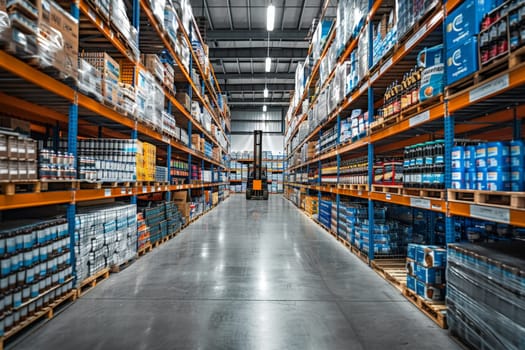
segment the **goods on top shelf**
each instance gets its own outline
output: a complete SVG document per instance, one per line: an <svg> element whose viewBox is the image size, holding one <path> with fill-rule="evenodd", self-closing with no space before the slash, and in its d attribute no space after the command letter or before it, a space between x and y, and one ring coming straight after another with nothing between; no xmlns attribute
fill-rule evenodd
<svg viewBox="0 0 525 350"><path fill-rule="evenodd" d="M523 254L525 247L522 242L500 242L484 244L455 244L449 245L448 255L447 276L448 280L447 289L447 319L449 327L452 333L458 336L470 346L477 348L494 348L519 349L523 346L525 339L523 334L525 306L521 297L525 292L523 277L525 273Z"/></svg>

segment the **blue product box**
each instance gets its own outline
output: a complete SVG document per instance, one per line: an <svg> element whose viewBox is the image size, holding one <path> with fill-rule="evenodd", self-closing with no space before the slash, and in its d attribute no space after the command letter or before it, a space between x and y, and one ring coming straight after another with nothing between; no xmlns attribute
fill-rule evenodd
<svg viewBox="0 0 525 350"><path fill-rule="evenodd" d="M419 92L419 100L424 101L431 98L439 95L443 93L444 77L444 64L441 63L424 69L421 74L421 86Z"/></svg>
<svg viewBox="0 0 525 350"><path fill-rule="evenodd" d="M524 191L525 187L525 176L524 174L525 170L522 166L517 168L511 168L510 177L511 187L511 191Z"/></svg>
<svg viewBox="0 0 525 350"><path fill-rule="evenodd" d="M416 281L415 277L408 275L407 276L407 283L406 281L407 287L408 289L414 292L416 292Z"/></svg>
<svg viewBox="0 0 525 350"><path fill-rule="evenodd" d="M418 245L416 252L416 263L417 263L425 267L446 267L446 256L447 250L439 246L423 245Z"/></svg>
<svg viewBox="0 0 525 350"><path fill-rule="evenodd" d="M488 0L467 0L445 18L445 33L447 49L449 50L457 47L463 43L468 38L477 35L480 30L482 20L485 14L489 12L493 7L492 1Z"/></svg>
<svg viewBox="0 0 525 350"><path fill-rule="evenodd" d="M416 266L415 261L408 259L407 258L406 267L407 275L412 276L416 276Z"/></svg>
<svg viewBox="0 0 525 350"><path fill-rule="evenodd" d="M418 245L417 244L409 243L407 249L407 256L409 259L416 260L416 253Z"/></svg>
<svg viewBox="0 0 525 350"><path fill-rule="evenodd" d="M416 278L421 281L427 284L441 284L445 283L445 270L442 268L427 268L418 264L415 265Z"/></svg>
<svg viewBox="0 0 525 350"><path fill-rule="evenodd" d="M416 283L416 293L420 296L426 300L433 301L441 301L445 299L445 290L444 286L438 286L425 284L424 282L418 280Z"/></svg>
<svg viewBox="0 0 525 350"><path fill-rule="evenodd" d="M446 57L447 66L446 68L447 84L449 85L472 74L478 70L478 54L477 37L470 37L463 41L462 44L452 49L448 49Z"/></svg>

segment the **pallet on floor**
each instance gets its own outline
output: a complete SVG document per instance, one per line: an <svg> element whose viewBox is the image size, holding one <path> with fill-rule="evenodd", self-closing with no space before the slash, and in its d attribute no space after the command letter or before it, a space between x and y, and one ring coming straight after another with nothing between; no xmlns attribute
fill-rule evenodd
<svg viewBox="0 0 525 350"><path fill-rule="evenodd" d="M140 257L146 254L147 253L152 251L153 247L151 243L152 242L146 242L142 247L138 249L137 254Z"/></svg>
<svg viewBox="0 0 525 350"><path fill-rule="evenodd" d="M399 290L399 291L403 293L406 287L406 263L405 259L375 259L371 261L371 267L381 276Z"/></svg>
<svg viewBox="0 0 525 350"><path fill-rule="evenodd" d="M375 192L387 193L401 195L403 190L403 186L399 185L372 185L372 191Z"/></svg>
<svg viewBox="0 0 525 350"><path fill-rule="evenodd" d="M403 195L419 197L444 200L446 191L441 189L430 189L410 188L403 188L402 191Z"/></svg>
<svg viewBox="0 0 525 350"><path fill-rule="evenodd" d="M63 304L68 301L74 302L76 300L77 294L76 290L71 290L47 306L38 311L24 320L14 327L4 333L4 334L0 339L0 350L4 349L5 342L20 332L26 329L32 325L37 321L45 317L48 319L52 319L55 314L55 309Z"/></svg>
<svg viewBox="0 0 525 350"><path fill-rule="evenodd" d="M355 245L351 244L350 251L351 249L351 252L364 262L364 263L368 265L370 264L370 259L369 261L368 255L363 252L357 247Z"/></svg>
<svg viewBox="0 0 525 350"><path fill-rule="evenodd" d="M337 236L338 241L344 245L345 247L350 248L351 246L350 242L349 242L344 238L340 236Z"/></svg>
<svg viewBox="0 0 525 350"><path fill-rule="evenodd" d="M104 268L93 275L88 277L81 282L77 288L77 297L81 297L83 296L94 288L101 282L109 277L110 273L110 269L108 268Z"/></svg>
<svg viewBox="0 0 525 350"><path fill-rule="evenodd" d="M447 307L444 302L437 302L429 301L425 300L414 292L405 287L403 295L412 303L426 315L442 328L445 329L447 328L447 316L446 318Z"/></svg>
<svg viewBox="0 0 525 350"><path fill-rule="evenodd" d="M136 255L131 258L121 263L122 264L114 265L110 266L110 272L113 273L118 273L125 269L135 262L137 260L138 256L139 255Z"/></svg>
<svg viewBox="0 0 525 350"><path fill-rule="evenodd" d="M525 192L504 192L492 191L470 190L447 190L448 201L465 202L484 205L495 205L508 208L519 209L525 209Z"/></svg>

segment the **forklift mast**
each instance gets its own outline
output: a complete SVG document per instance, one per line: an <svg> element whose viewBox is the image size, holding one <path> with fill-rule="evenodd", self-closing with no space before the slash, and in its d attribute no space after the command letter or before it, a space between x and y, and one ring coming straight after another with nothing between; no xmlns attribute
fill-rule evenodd
<svg viewBox="0 0 525 350"><path fill-rule="evenodd" d="M255 180L261 180L262 178L262 131L260 130L254 130L254 161L253 165L254 177Z"/></svg>
<svg viewBox="0 0 525 350"><path fill-rule="evenodd" d="M246 193L246 199L259 199L268 200L269 191L268 190L268 184L266 171L263 171L262 164L263 164L262 153L262 140L263 132L260 130L254 130L254 153L253 164L248 173L248 177Z"/></svg>

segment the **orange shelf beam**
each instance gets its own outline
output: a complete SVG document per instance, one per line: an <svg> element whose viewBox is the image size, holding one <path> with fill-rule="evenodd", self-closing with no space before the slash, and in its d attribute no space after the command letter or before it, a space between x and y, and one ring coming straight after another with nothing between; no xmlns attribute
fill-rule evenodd
<svg viewBox="0 0 525 350"><path fill-rule="evenodd" d="M73 200L73 191L54 191L52 192L28 193L21 193L13 195L0 195L0 210L4 210L17 209L37 206L54 205L71 203Z"/></svg>
<svg viewBox="0 0 525 350"><path fill-rule="evenodd" d="M459 202L451 202L448 203L449 207L449 215L477 218L482 219L511 224L512 225L521 227L525 227L525 210L513 209L495 206L474 204ZM472 208L481 208L480 214L485 214L483 215L477 215L472 213ZM487 209L489 214L483 213L483 211ZM490 215L490 218L487 216Z"/></svg>

